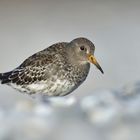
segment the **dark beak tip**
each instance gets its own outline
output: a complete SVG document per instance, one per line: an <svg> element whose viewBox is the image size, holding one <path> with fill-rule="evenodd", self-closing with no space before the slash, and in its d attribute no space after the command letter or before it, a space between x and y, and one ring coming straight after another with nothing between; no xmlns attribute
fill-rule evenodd
<svg viewBox="0 0 140 140"><path fill-rule="evenodd" d="M102 70L100 70L103 75L104 73L104 71Z"/></svg>
<svg viewBox="0 0 140 140"><path fill-rule="evenodd" d="M103 68L99 68L99 70L100 70L103 75L104 73L105 72L101 69Z"/></svg>

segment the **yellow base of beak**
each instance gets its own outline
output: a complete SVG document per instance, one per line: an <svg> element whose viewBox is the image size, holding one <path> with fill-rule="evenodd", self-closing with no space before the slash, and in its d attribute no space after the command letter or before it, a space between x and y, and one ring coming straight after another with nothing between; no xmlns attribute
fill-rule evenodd
<svg viewBox="0 0 140 140"><path fill-rule="evenodd" d="M104 73L101 67L94 56L90 54L88 54L88 60L93 64L103 73Z"/></svg>

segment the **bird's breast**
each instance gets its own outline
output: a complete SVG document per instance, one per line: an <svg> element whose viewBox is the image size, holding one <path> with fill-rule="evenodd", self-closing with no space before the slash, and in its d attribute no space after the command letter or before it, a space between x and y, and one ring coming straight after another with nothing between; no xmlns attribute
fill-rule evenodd
<svg viewBox="0 0 140 140"><path fill-rule="evenodd" d="M55 82L52 80L45 81L33 84L27 86L27 89L31 91L33 93L37 93L48 96L63 96L70 92L71 92L75 85L72 81L71 83L68 79L62 79L64 80L57 78L55 81Z"/></svg>

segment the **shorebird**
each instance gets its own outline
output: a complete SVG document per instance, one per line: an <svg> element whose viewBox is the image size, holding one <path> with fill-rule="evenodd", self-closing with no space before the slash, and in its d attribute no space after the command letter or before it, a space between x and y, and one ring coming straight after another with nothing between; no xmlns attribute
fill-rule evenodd
<svg viewBox="0 0 140 140"><path fill-rule="evenodd" d="M1 84L6 84L13 87L21 92L25 92L29 95L34 95L38 94L42 96L64 96L71 93L73 91L81 85L85 80L89 72L90 67L90 63L92 63L103 73L104 73L101 67L95 58L94 54L95 48L94 44L89 40L85 38L77 38L69 42L62 42L54 44L45 49L41 51L36 53L25 60L21 65L9 72L4 73L0 73L0 78Z"/></svg>

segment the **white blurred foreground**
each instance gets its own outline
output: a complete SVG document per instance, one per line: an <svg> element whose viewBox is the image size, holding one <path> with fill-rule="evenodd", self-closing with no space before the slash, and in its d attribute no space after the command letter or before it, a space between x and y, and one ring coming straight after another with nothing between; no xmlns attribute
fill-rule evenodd
<svg viewBox="0 0 140 140"><path fill-rule="evenodd" d="M84 98L77 102L76 99L70 96L69 98L56 98L55 100L45 103L40 103L36 102L32 103L27 101L23 101L18 103L13 107L6 109L0 108L0 140L136 140L140 139L140 93L140 82L139 82L125 86L124 88L117 91L111 91L107 90L97 91L91 95Z"/></svg>

